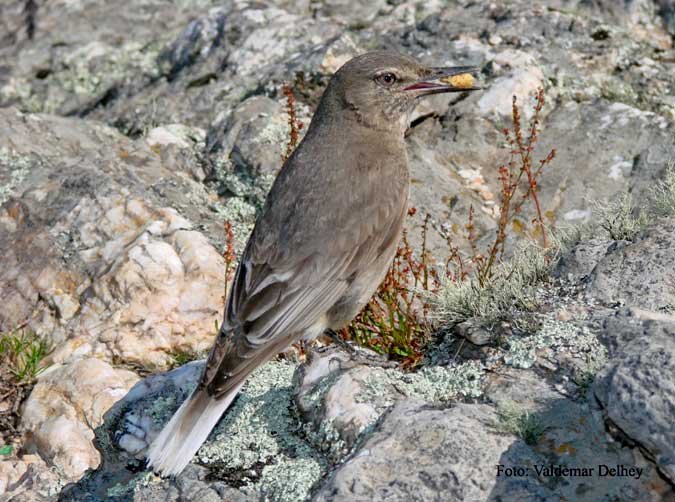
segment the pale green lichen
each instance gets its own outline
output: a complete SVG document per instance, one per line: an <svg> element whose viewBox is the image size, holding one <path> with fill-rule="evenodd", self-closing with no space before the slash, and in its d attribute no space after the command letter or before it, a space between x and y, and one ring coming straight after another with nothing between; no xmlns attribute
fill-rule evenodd
<svg viewBox="0 0 675 502"><path fill-rule="evenodd" d="M236 255L241 256L255 223L256 210L255 207L249 204L242 198L236 197L232 197L224 203L216 202L211 205L211 210L215 212L224 221L229 221L232 225Z"/></svg>
<svg viewBox="0 0 675 502"><path fill-rule="evenodd" d="M200 449L197 454L198 461L214 470L230 474L235 473L238 480L246 483L242 490L246 492L262 494L265 499L285 501L306 499L312 487L326 470L327 462L314 448L297 434L299 427L291 406L293 390L292 381L295 365L281 361L272 361L259 368L252 374L236 401L221 421L208 441Z"/></svg>
<svg viewBox="0 0 675 502"><path fill-rule="evenodd" d="M303 424L302 430L305 437L334 464L338 463L350 453L350 449L346 442L342 439L340 433L336 428L334 419L321 421L318 427L310 423ZM359 435L363 432L359 430Z"/></svg>
<svg viewBox="0 0 675 502"><path fill-rule="evenodd" d="M483 368L479 362L472 361L454 366L436 366L424 367L415 373L406 373L394 368L371 367L365 374L361 371L333 374L318 382L312 389L303 396L303 406L319 409L323 406L326 392L332 388L338 379L345 377L356 381L358 390L354 398L357 403L364 403L370 410L370 415L363 423L359 420L360 427L356 430L352 430L352 425L347 426L349 439L342 437L344 424L339 424L336 418L322 420L320 424L304 424L303 430L308 440L327 456L332 463L336 464L343 460L352 450L373 428L382 415L392 406L405 397L421 399L433 403L441 403L462 397L479 397L483 391ZM344 417L340 417L340 421L344 422Z"/></svg>
<svg viewBox="0 0 675 502"><path fill-rule="evenodd" d="M633 240L639 232L645 228L648 222L648 218L643 209L636 206L630 193L624 191L614 200L608 203L595 203L594 208L598 216L600 227L606 231L611 239L618 240Z"/></svg>
<svg viewBox="0 0 675 502"><path fill-rule="evenodd" d="M126 483L120 483L110 488L105 492L109 498L118 497L126 499L132 496L139 488L146 487L154 483L161 481L162 480L151 471L146 471L138 474Z"/></svg>
<svg viewBox="0 0 675 502"><path fill-rule="evenodd" d="M69 53L53 62L50 74L44 79L48 86L34 87L25 79L15 79L3 87L0 91L3 97L16 99L20 102L23 109L32 112L55 113L70 97L94 98L100 95L111 87L144 78L152 80L160 77L161 73L157 60L163 45L162 41L156 40L146 44L132 41L115 47L98 41L92 42Z"/></svg>
<svg viewBox="0 0 675 502"><path fill-rule="evenodd" d="M596 336L586 327L578 327L572 323L548 319L534 335L518 338L509 339L509 350L504 355L504 362L513 367L526 369L531 367L535 364L538 350L546 348L552 349L556 353L563 352L573 357L575 361L573 373L579 377L593 375L607 362L607 350L598 340Z"/></svg>
<svg viewBox="0 0 675 502"><path fill-rule="evenodd" d="M259 484L262 499L266 501L283 502L294 502L308 499L309 490L315 482L321 478L324 473L324 467L314 460L306 458L300 458L290 462L280 462L267 466L263 469Z"/></svg>
<svg viewBox="0 0 675 502"><path fill-rule="evenodd" d="M532 310L537 304L534 287L547 277L552 262L551 255L558 248L554 247L548 250L544 250L534 245L526 245L516 250L513 258L497 267L493 275L481 282L477 278L461 281L447 281L434 301L437 307L437 316L446 324L456 324L474 317L480 317L486 322L494 321L510 316L514 310Z"/></svg>
<svg viewBox="0 0 675 502"><path fill-rule="evenodd" d="M160 426L166 423L171 414L167 410L172 410L176 408L177 400L176 395L172 394L167 394L165 395L156 397L152 402L152 404L147 412L154 424Z"/></svg>
<svg viewBox="0 0 675 502"><path fill-rule="evenodd" d="M258 136L253 139L263 144L277 145L280 157L280 166L282 157L286 151L286 145L290 136L290 128L286 114L281 115L276 115L269 120Z"/></svg>
<svg viewBox="0 0 675 502"><path fill-rule="evenodd" d="M312 423L303 423L302 430L305 438L313 444L317 449L325 454L332 463L337 463L349 453L349 448L334 425L334 419L322 420L318 426ZM302 402L304 407L312 409L316 411L323 406L324 398L326 394L340 377L340 372L333 372L324 377L307 392L302 395Z"/></svg>
<svg viewBox="0 0 675 502"><path fill-rule="evenodd" d="M130 42L117 47L94 41L76 50L67 56L63 62L63 70L55 73L54 78L64 89L79 95L92 95L98 92L105 82L117 81L144 76L152 78L159 77L159 67L157 61L161 45L156 42L149 44L143 44L136 42Z"/></svg>
<svg viewBox="0 0 675 502"><path fill-rule="evenodd" d="M274 180L274 175L261 175L254 179L248 174L241 172L237 173L231 172L232 166L228 160L219 159L214 162L213 168L222 190L231 195L224 203L218 202L212 204L211 209L224 219L231 222L234 234L235 250L239 255L243 249L254 226L257 217L264 204L265 200Z"/></svg>
<svg viewBox="0 0 675 502"><path fill-rule="evenodd" d="M33 113L42 111L43 107L43 100L34 94L32 85L28 79L19 77L10 77L6 83L0 89L0 100L10 102L16 101L21 103L23 110Z"/></svg>
<svg viewBox="0 0 675 502"><path fill-rule="evenodd" d="M455 366L437 366L425 367L414 373L404 373L396 369L376 369L369 374L362 391L356 398L357 402L379 403L380 410L392 405L397 401L396 391L404 396L418 398L435 403L446 402L459 397L477 398L483 394L483 379L484 375L482 365L476 361L469 361Z"/></svg>
<svg viewBox="0 0 675 502"><path fill-rule="evenodd" d="M655 211L657 216L668 216L675 215L675 161L669 161L664 177L655 184L651 191L651 195Z"/></svg>
<svg viewBox="0 0 675 502"><path fill-rule="evenodd" d="M617 78L611 77L604 80L600 86L600 92L602 97L613 102L619 102L636 107L639 101L639 95L631 85Z"/></svg>
<svg viewBox="0 0 675 502"><path fill-rule="evenodd" d="M4 204L28 175L35 162L31 157L24 155L6 147L0 147L0 177L4 180L0 187L0 205Z"/></svg>
<svg viewBox="0 0 675 502"><path fill-rule="evenodd" d="M536 360L536 351L537 347L533 337L532 338L522 339L515 339L509 340L509 351L504 356L504 362L512 367L524 369L532 367Z"/></svg>

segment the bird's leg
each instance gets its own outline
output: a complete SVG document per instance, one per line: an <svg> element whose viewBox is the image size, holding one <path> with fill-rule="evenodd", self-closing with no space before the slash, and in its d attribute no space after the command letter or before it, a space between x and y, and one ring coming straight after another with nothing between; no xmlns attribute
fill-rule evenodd
<svg viewBox="0 0 675 502"><path fill-rule="evenodd" d="M341 338L337 332L331 329L324 330L324 335L328 337L339 347L349 354L350 362L369 366L388 367L396 367L397 365L394 361L390 361L385 357L369 349L355 345Z"/></svg>
<svg viewBox="0 0 675 502"><path fill-rule="evenodd" d="M332 342L342 348L352 356L356 351L352 344L351 344L342 338L340 336L335 330L329 328L325 330L323 334L332 340Z"/></svg>

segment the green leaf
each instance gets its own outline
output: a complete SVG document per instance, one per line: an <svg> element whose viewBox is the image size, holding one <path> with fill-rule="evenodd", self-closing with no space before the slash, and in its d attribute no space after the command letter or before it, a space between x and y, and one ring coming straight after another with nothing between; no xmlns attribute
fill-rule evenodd
<svg viewBox="0 0 675 502"><path fill-rule="evenodd" d="M5 456L11 455L13 448L11 445L5 445L1 447L0 448L0 455Z"/></svg>

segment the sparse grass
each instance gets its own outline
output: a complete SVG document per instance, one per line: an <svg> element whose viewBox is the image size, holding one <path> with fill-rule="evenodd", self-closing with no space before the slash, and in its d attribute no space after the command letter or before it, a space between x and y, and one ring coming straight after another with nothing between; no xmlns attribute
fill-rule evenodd
<svg viewBox="0 0 675 502"><path fill-rule="evenodd" d="M513 401L506 400L498 403L497 408L498 423L496 425L498 430L515 435L520 438L528 445L536 445L547 428L539 415L523 408Z"/></svg>
<svg viewBox="0 0 675 502"><path fill-rule="evenodd" d="M654 187L650 190L649 197L650 204L641 207L634 202L632 194L626 191L621 193L614 200L607 203L593 203L594 211L598 217L600 227L605 230L611 239L633 241L638 233L646 228L652 219L660 217L675 215L675 162L669 161L663 179L657 181Z"/></svg>
<svg viewBox="0 0 675 502"><path fill-rule="evenodd" d="M668 216L675 215L675 161L671 160L668 164L664 178L656 183L655 187L651 190L651 196L655 212L657 216Z"/></svg>
<svg viewBox="0 0 675 502"><path fill-rule="evenodd" d="M169 353L170 358L169 368L174 369L184 365L190 362L203 358L206 355L195 352L195 351L176 350Z"/></svg>
<svg viewBox="0 0 675 502"><path fill-rule="evenodd" d="M6 333L0 333L0 360L2 360L4 367L8 369L17 383L31 383L45 368L42 362L46 355L50 352L51 348L47 342L38 336L32 331L22 327Z"/></svg>
<svg viewBox="0 0 675 502"><path fill-rule="evenodd" d="M0 448L0 455L10 455L12 451L11 443L20 435L18 430L20 405L29 393L36 378L45 368L43 360L52 348L32 331L26 328L25 323L8 332L0 332L0 443L6 444Z"/></svg>

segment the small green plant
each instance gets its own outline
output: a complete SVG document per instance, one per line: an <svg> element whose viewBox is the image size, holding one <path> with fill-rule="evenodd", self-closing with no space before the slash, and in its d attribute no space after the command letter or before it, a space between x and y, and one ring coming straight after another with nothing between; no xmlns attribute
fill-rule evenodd
<svg viewBox="0 0 675 502"><path fill-rule="evenodd" d="M528 445L536 445L547 428L539 415L524 409L516 403L508 400L497 403L497 419L498 417L497 429L503 432L512 434L520 438Z"/></svg>
<svg viewBox="0 0 675 502"><path fill-rule="evenodd" d="M12 447L9 443L20 435L19 427L20 421L19 411L21 404L30 391L37 376L45 369L44 358L52 350L50 346L23 323L9 332L0 332L0 404L4 405L0 409L0 443L5 443L0 449L0 455L11 455Z"/></svg>
<svg viewBox="0 0 675 502"><path fill-rule="evenodd" d="M169 364L170 368L177 368L186 364L192 361L197 360L203 357L203 355L193 351L176 350L169 353L170 359L171 357Z"/></svg>
<svg viewBox="0 0 675 502"><path fill-rule="evenodd" d="M18 383L31 383L45 368L42 361L51 350L50 345L32 331L22 327L7 333L0 333L0 359L13 376Z"/></svg>
<svg viewBox="0 0 675 502"><path fill-rule="evenodd" d="M605 205L595 204L596 211L599 215L600 219L599 225L608 233L611 239L618 240L633 240L638 233L644 229L647 224L648 220L647 216L643 210L635 206L632 195L627 192L623 192L617 199Z"/></svg>
<svg viewBox="0 0 675 502"><path fill-rule="evenodd" d="M656 183L655 187L651 190L651 197L653 201L654 209L657 216L666 216L675 215L675 161L669 161L664 178Z"/></svg>

